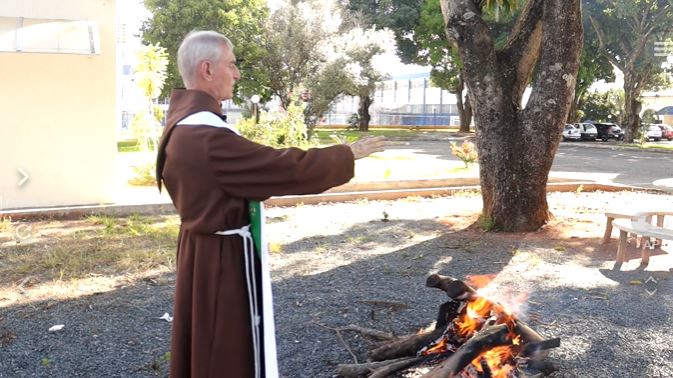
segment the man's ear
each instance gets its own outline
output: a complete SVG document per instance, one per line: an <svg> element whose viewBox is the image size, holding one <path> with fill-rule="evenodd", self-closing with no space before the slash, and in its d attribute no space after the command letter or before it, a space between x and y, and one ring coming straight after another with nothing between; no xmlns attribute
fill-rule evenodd
<svg viewBox="0 0 673 378"><path fill-rule="evenodd" d="M205 81L211 81L212 79L212 67L211 62L204 60L199 64L198 71L199 76Z"/></svg>

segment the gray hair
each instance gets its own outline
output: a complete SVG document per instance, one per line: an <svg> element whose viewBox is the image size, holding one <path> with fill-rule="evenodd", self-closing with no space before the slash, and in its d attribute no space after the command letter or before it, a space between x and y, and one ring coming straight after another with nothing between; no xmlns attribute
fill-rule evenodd
<svg viewBox="0 0 673 378"><path fill-rule="evenodd" d="M222 52L221 45L225 44L229 49L233 49L233 45L228 38L221 34L214 31L192 31L183 40L178 50L177 57L177 63L179 72L186 87L189 88L193 83L194 76L200 63L206 60L217 62L221 59Z"/></svg>

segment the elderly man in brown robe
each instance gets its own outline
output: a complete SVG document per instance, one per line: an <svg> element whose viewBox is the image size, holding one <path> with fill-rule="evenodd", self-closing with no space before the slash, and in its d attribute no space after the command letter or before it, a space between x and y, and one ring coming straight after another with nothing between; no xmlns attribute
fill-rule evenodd
<svg viewBox="0 0 673 378"><path fill-rule="evenodd" d="M192 32L184 39L178 51L178 67L186 89L173 91L157 159L157 178L160 191L163 182L181 218L177 255L177 277L175 293L170 372L171 377L225 377L238 378L278 376L273 331L273 322L269 283L261 279L266 261L263 251L255 251L248 227L250 223L249 203L280 195L318 193L349 181L353 176L354 160L382 150L384 146L383 138L366 138L354 143L304 151L296 148L276 149L247 140L222 119L220 101L232 98L235 81L240 78L231 42L221 34L210 31Z"/></svg>

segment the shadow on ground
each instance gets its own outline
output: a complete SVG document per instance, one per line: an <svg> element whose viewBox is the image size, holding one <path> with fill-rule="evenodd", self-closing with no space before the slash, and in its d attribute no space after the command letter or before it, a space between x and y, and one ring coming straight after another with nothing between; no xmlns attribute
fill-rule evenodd
<svg viewBox="0 0 673 378"><path fill-rule="evenodd" d="M290 260L287 264L276 264L274 289L280 371L284 377L333 377L335 364L363 360L371 342L356 334L343 331L343 342L331 328L354 324L400 334L412 333L434 321L438 306L446 300L444 292L424 287L426 276L436 272L464 279L469 275L493 275L492 287L504 303L523 292L528 296L527 305L520 308L523 317L545 337L561 337L562 345L550 355L562 368L554 377L673 377L671 324L673 311L670 280L666 276L667 255L653 256L650 269L638 272L607 272L614 258L610 247L601 247L599 238L559 238L564 234L553 229L527 234L485 233L459 225L472 222L448 222L444 220L381 220L357 223L342 232L300 238L284 246L282 253L273 256L274 263ZM28 376L49 377L144 377L165 376L171 326L158 318L165 312L171 312L172 285L156 285L143 281L113 291L61 302L47 301L0 308L0 377ZM632 284L636 277L641 280L652 274L661 275L652 294L643 284ZM65 324L63 330L50 334L47 330L55 324ZM414 235L427 235L438 234L415 243Z"/></svg>

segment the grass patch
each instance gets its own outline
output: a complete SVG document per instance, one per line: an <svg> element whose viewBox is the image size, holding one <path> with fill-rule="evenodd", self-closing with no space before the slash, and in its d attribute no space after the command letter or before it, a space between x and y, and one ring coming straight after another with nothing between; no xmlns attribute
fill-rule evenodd
<svg viewBox="0 0 673 378"><path fill-rule="evenodd" d="M137 141L135 140L125 140L123 141L119 141L117 142L117 146L118 152L139 152L140 150L140 146L139 146Z"/></svg>
<svg viewBox="0 0 673 378"><path fill-rule="evenodd" d="M331 135L336 135L344 139L349 142L351 142L366 136L384 136L390 139L412 139L427 132L438 133L455 133L456 129L419 130L404 128L400 129L392 128L381 128L371 129L367 132L363 132L355 130L322 128L314 131L314 136L319 144L334 144L335 142Z"/></svg>
<svg viewBox="0 0 673 378"><path fill-rule="evenodd" d="M157 216L147 217L133 215L125 218L118 218L106 216L91 216L80 222L81 230L69 234L53 235L42 235L31 243L20 244L7 242L0 253L0 258L5 263L0 266L0 286L8 286L28 277L33 277L38 281L71 280L97 275L111 275L140 272L160 267L174 268L175 262L175 251L180 219L176 216ZM46 224L37 223L33 226L39 235L41 226L46 228Z"/></svg>
<svg viewBox="0 0 673 378"><path fill-rule="evenodd" d="M645 144L633 143L625 143L620 146L627 147L628 147L640 149L659 150L668 151L673 151L673 145L663 144L658 144L647 142L643 143Z"/></svg>
<svg viewBox="0 0 673 378"><path fill-rule="evenodd" d="M478 220L478 224L479 228L486 232L488 232L495 231L496 227L495 221L491 218L483 215L481 216L480 216Z"/></svg>

